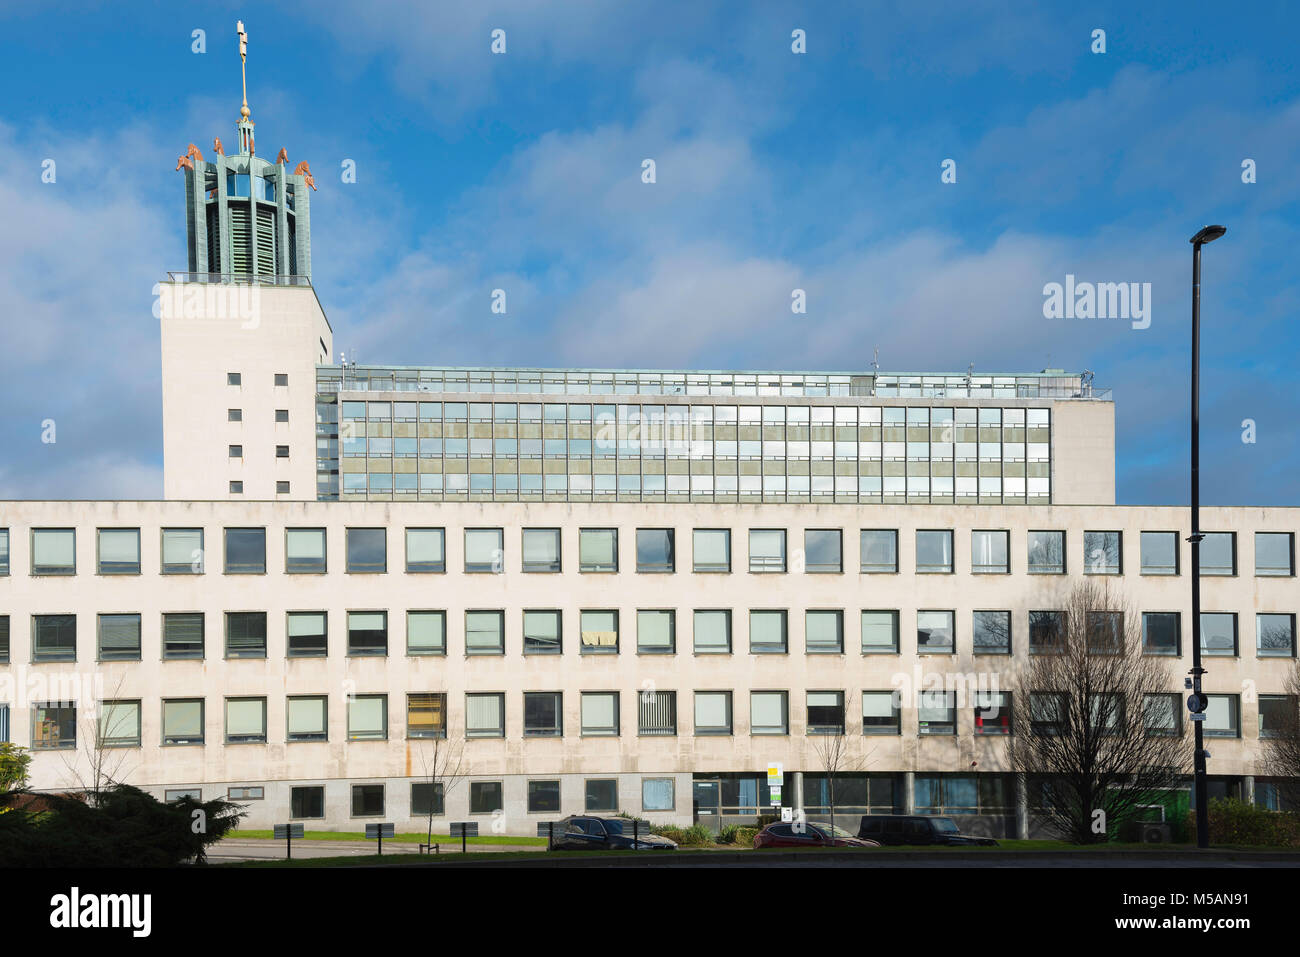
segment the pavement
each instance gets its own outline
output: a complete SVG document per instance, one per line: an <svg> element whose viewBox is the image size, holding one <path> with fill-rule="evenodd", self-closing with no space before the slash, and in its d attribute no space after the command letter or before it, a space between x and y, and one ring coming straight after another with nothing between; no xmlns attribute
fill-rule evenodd
<svg viewBox="0 0 1300 957"><path fill-rule="evenodd" d="M226 838L208 850L207 857L210 863L282 859L286 858L286 842L282 840L247 838ZM295 839L292 843L292 858L301 859L374 855L377 851L377 842ZM545 851L545 846L523 845L480 845L468 844L467 853L511 851ZM418 844L388 840L383 843L383 855L412 855L419 853ZM461 855L461 846L459 841L453 843L442 843L440 853Z"/></svg>

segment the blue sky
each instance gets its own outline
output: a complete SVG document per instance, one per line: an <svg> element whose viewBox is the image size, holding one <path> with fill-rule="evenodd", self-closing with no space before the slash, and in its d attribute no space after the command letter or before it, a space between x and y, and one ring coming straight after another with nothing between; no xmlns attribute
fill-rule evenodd
<svg viewBox="0 0 1300 957"><path fill-rule="evenodd" d="M158 332L150 291L168 269L185 269L183 183L173 166L187 144L233 143L240 93L234 22L242 17L249 32L249 93L260 153L309 160L319 188L312 206L314 280L341 347L369 362L695 368L865 369L879 347L881 368L900 371L1091 369L1116 398L1118 498L1127 504L1187 502L1190 235L1207 221L1227 224L1228 236L1206 249L1203 283L1202 491L1206 504L1296 505L1300 462L1296 365L1300 303L1300 82L1294 46L1300 9L1288 4L1135 4L567 2L447 3L313 1L278 5L150 4L27 5L2 13L0 133L0 369L8 413L0 421L0 498L160 498L161 428ZM1070 274L1087 281L1151 283L1151 324L1043 318L1043 287ZM790 313L791 289L807 290L807 315ZM492 289L507 290L507 315L491 314ZM506 30L506 54L492 55L490 32ZM656 160L657 183L641 183L642 159ZM807 54L791 53L793 29L806 30ZM941 183L943 160L956 160L957 183ZM1106 30L1106 53L1091 53L1093 29ZM1257 182L1242 183L1242 160L1255 160ZM43 160L56 161L56 183L41 182ZM194 29L206 30L206 53L192 52ZM343 161L355 161L356 183L340 181ZM1256 442L1242 443L1244 419L1255 420ZM46 419L55 420L57 442L41 442Z"/></svg>

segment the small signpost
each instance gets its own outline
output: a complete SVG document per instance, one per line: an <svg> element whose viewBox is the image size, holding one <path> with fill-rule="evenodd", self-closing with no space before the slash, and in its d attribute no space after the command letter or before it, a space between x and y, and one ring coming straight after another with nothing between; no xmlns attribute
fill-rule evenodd
<svg viewBox="0 0 1300 957"><path fill-rule="evenodd" d="M462 839L462 853L467 852L467 836L478 836L478 822L452 822L450 825L450 835L453 837L460 835Z"/></svg>
<svg viewBox="0 0 1300 957"><path fill-rule="evenodd" d="M365 835L367 839L376 839L378 842L378 853L382 856L382 841L384 837L392 838L395 836L394 831L394 825L391 823L374 823L365 825Z"/></svg>
<svg viewBox="0 0 1300 957"><path fill-rule="evenodd" d="M292 838L297 838L302 839L304 835L304 825L300 823L292 823L281 825L273 825L273 839L285 839L287 843L287 850L286 859L291 859L291 846Z"/></svg>
<svg viewBox="0 0 1300 957"><path fill-rule="evenodd" d="M768 763L767 768L767 778L770 794L770 805L774 807L780 806L782 802L783 765L779 763Z"/></svg>

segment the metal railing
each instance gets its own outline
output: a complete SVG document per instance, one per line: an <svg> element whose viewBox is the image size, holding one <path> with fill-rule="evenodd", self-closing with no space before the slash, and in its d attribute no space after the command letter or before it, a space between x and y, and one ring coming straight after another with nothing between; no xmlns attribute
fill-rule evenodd
<svg viewBox="0 0 1300 957"><path fill-rule="evenodd" d="M168 271L168 281L183 283L240 284L249 284L254 283L264 285L312 287L310 277L301 275L282 275L239 273L205 273Z"/></svg>

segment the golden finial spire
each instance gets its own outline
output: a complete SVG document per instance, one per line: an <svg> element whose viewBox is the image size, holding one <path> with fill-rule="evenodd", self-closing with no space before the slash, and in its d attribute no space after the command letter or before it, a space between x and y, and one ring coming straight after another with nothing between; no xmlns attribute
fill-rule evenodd
<svg viewBox="0 0 1300 957"><path fill-rule="evenodd" d="M237 24L237 32L239 39L239 50L241 61L241 77L243 84L243 101L241 109L241 117L247 119L251 116L247 101L246 65L247 47L247 34L241 19Z"/></svg>

